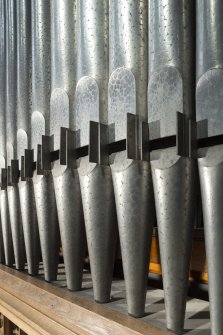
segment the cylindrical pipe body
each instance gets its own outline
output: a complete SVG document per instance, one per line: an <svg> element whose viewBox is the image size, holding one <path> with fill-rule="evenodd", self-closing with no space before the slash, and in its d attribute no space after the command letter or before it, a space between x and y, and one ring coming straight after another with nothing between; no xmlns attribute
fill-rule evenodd
<svg viewBox="0 0 223 335"><path fill-rule="evenodd" d="M37 144L41 144L42 140L41 135L50 135L50 103L51 81L51 76L50 31L50 2L42 0L32 0L32 104L31 145L35 152L34 157L36 160L36 150Z"/></svg>
<svg viewBox="0 0 223 335"><path fill-rule="evenodd" d="M16 63L17 59L16 57L17 53L16 34L16 0L7 0L6 3L6 126L7 130L6 134L7 148L7 166L11 166L11 159L17 158L16 151L17 153L16 134L16 125L17 119L16 115L17 101L16 97L17 91L16 92L17 78Z"/></svg>
<svg viewBox="0 0 223 335"><path fill-rule="evenodd" d="M146 122L148 117L147 108L147 96L148 74L148 45L147 41L148 25L148 16L147 1L138 0L136 1L131 0L129 1L124 0L116 1L110 1L109 24L109 75L116 69L123 66L132 71L135 78L136 88L136 114L140 115Z"/></svg>

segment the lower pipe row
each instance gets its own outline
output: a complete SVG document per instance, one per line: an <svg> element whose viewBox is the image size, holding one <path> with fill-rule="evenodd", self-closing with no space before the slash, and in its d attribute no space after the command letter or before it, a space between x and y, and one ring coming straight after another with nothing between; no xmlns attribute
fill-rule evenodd
<svg viewBox="0 0 223 335"><path fill-rule="evenodd" d="M72 169L55 162L52 171L42 175L34 174L33 178L25 182L19 182L19 189L12 185L6 190L1 190L1 229L0 262L12 267L13 263L19 264L17 257L24 262L16 268L24 269L25 257L22 231L16 234L21 237L17 244L13 243L13 230L19 217L9 218L8 206L16 206L17 193L19 190L22 218L22 222L29 222L23 226L27 261L30 274L37 275L41 249L46 281L55 281L57 276L59 249L62 242L68 290L81 290L83 265L86 248L86 236L90 260L95 301L102 303L110 302L110 295L117 240L119 232L126 289L126 295L129 314L135 317L142 317L144 313L152 232L156 208L165 299L167 328L178 334L182 333L184 323L190 260L193 229L195 220L195 201L197 185L196 170L196 161L190 158L177 156L175 147L159 151L159 156L149 162L127 159L125 151L110 156L110 167L89 162L89 156L80 159L78 169ZM208 149L198 161L202 195L210 284L210 305L214 334L220 334L219 329L223 329L220 315L223 305L220 284L223 276L219 267L222 242L220 193L221 194L222 157L218 155L220 147ZM37 217L31 217L27 199L33 196L34 189L33 207L36 205Z"/></svg>

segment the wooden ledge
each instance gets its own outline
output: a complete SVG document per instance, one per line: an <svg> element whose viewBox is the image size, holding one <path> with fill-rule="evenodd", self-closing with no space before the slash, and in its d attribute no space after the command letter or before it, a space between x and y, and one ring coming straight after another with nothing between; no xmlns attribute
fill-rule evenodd
<svg viewBox="0 0 223 335"><path fill-rule="evenodd" d="M116 334L123 335L162 335L169 334L169 332L161 330L140 320L125 315L106 307L106 305L99 305L91 301L78 296L73 292L56 287L39 279L17 271L7 267L0 265L0 312L10 319L29 335L35 335L39 334L50 335L72 335L112 335Z"/></svg>

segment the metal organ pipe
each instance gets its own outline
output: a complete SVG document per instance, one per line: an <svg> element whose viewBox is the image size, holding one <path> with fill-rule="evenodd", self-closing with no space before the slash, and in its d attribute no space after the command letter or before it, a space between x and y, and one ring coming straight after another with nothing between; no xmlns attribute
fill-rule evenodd
<svg viewBox="0 0 223 335"><path fill-rule="evenodd" d="M86 230L92 277L94 294L94 299L101 304L110 301L111 284L112 279L117 236L117 223L111 172L108 162L108 157L103 154L102 146L108 144L108 131L107 122L108 118L107 107L108 61L108 1L101 0L85 1L77 0L77 65L77 86L75 95L76 99L76 126L80 131L80 146L89 145L89 156L81 158L79 170L82 197ZM91 128L89 133L89 121L94 121L94 126L96 126L96 131ZM98 151L97 157L92 158L91 149ZM100 143L100 149L96 143Z"/></svg>
<svg viewBox="0 0 223 335"><path fill-rule="evenodd" d="M7 141L7 161L8 171L11 175L11 179L10 184L7 189L10 221L15 259L16 269L23 270L25 265L25 251L23 230L21 216L21 212L19 195L18 184L13 182L13 170L11 166L18 158L17 153L17 117L16 113L17 107L17 34L17 2L13 0L6 1L6 119L7 131L6 135Z"/></svg>
<svg viewBox="0 0 223 335"><path fill-rule="evenodd" d="M75 27L76 17L76 1L72 0L53 0L51 8L51 40L52 48L51 52L52 58L52 68L51 72L52 84L50 107L50 118L51 134L54 134L54 149L65 150L60 145L61 136L60 135L60 127L70 128L73 132L75 128L74 98L76 63L76 47L75 43L76 35ZM60 230L68 289L73 290L80 290L82 283L82 274L84 261L86 240L85 233L82 203L80 189L79 177L77 169L66 164L61 166L59 161L55 161L52 172L53 174ZM73 145L76 139L73 138Z"/></svg>
<svg viewBox="0 0 223 335"><path fill-rule="evenodd" d="M198 125L201 125L198 134L199 137L208 136L222 135L222 124L223 74L223 49L222 45L223 33L223 26L221 14L223 10L223 4L221 0L201 1L197 0L197 60L196 75L197 75L196 98L196 105ZM210 313L212 333L218 335L223 333L223 321L221 316L223 311L222 278L223 280L222 259L223 248L222 241L223 236L222 221L223 211L221 201L223 194L222 188L223 182L223 164L222 145L215 146L198 151L199 158L198 161L204 224L206 250L208 266L208 281L210 308Z"/></svg>
<svg viewBox="0 0 223 335"><path fill-rule="evenodd" d="M51 37L50 32L50 2L43 0L32 0L32 103L31 131L32 143L32 148L34 148L34 156L37 160L37 145L42 143L42 135L50 136L50 100L51 78L51 52L50 41ZM51 171L38 173L35 171L33 177L34 188L41 247L44 269L44 275L46 281L56 280L59 257L60 240L58 219L53 181L53 177Z"/></svg>
<svg viewBox="0 0 223 335"><path fill-rule="evenodd" d="M195 120L194 88L195 78L195 5L194 1L160 0L162 1L149 0L149 72L150 76L148 90L148 116L150 124L150 137L154 138L172 135L176 134L176 111L181 112L185 127L178 132L185 134L184 143L187 143L176 151L176 147L160 151L159 157L156 161L151 154L151 162L160 245L161 260L165 298L165 302L167 322L167 328L177 333L181 334L183 330L185 311L193 228L194 224L195 204L196 167L195 162L188 153L189 139L189 119ZM177 155L179 150L183 151L182 156Z"/></svg>
<svg viewBox="0 0 223 335"><path fill-rule="evenodd" d="M122 0L118 1L110 0L109 5L109 69L110 77L109 81L108 98L110 133L110 141L117 141L129 136L126 130L127 113L131 113L135 123L141 124L147 120L147 97L146 93L148 81L148 47L147 38L148 10L147 1L131 1ZM138 157L138 151L131 160L127 150L113 155L111 164L115 196L124 273L128 308L128 313L136 317L141 317L144 313L148 274L148 268L152 231L154 220L154 207L150 165L147 157ZM140 151L140 144L136 141L130 149L136 145Z"/></svg>
<svg viewBox="0 0 223 335"><path fill-rule="evenodd" d="M31 105L31 101L32 89L31 91L32 81L31 73L32 65L31 42L31 2L28 0L22 0L17 3L17 150L18 158L21 163L21 157L24 156L25 149L31 149L31 113L32 109ZM38 273L40 254L40 250L39 235L35 203L33 183L32 179L25 181L21 176L19 183L19 191L21 212L24 235L25 245L29 274L34 275ZM22 168L20 162L20 169Z"/></svg>
<svg viewBox="0 0 223 335"><path fill-rule="evenodd" d="M5 86L6 80L6 16L6 4L5 0L1 0L0 5L0 30L1 28L0 38L0 100L0 147L1 181L3 181L3 175L4 173L2 169L6 172L7 165L6 160L7 160L6 149L6 90ZM11 228L9 219L8 200L7 193L7 189L2 187L0 193L1 217L1 223L2 237L0 237L2 244L0 245L4 246L4 252L1 246L1 262L5 260L5 265L12 266L14 260L14 254L12 240Z"/></svg>

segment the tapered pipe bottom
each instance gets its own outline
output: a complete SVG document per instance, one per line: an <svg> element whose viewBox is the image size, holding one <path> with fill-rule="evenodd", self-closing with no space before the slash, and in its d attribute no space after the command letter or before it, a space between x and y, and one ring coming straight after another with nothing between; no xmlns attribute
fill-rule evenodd
<svg viewBox="0 0 223 335"><path fill-rule="evenodd" d="M12 239L12 235L10 221L9 213L8 202L7 190L2 190L0 191L1 211L1 215L2 233L4 249L5 260L5 264L10 267L12 267L14 263L14 253Z"/></svg>
<svg viewBox="0 0 223 335"><path fill-rule="evenodd" d="M111 287L117 239L117 221L111 170L109 166L103 166L88 162L88 157L81 159L79 171L82 198L88 247L93 285L94 299L99 303L106 303L110 301Z"/></svg>
<svg viewBox="0 0 223 335"><path fill-rule="evenodd" d="M81 290L83 273L84 259L86 248L86 238L84 220L80 187L79 176L77 170L67 169L69 168L59 166L58 162L54 164L53 173L57 207L60 230L61 237L67 284L67 289L75 291Z"/></svg>
<svg viewBox="0 0 223 335"><path fill-rule="evenodd" d="M213 147L206 150L205 157L198 160L199 164L199 173L201 190L204 223L205 239L206 251L208 267L208 279L209 295L210 313L212 334L217 335L223 334L223 289L222 285L223 277L223 261L222 257L223 253L223 208L222 204L223 192L223 153L222 155L223 145L218 145L220 146Z"/></svg>
<svg viewBox="0 0 223 335"><path fill-rule="evenodd" d="M18 185L14 186L8 186L8 192L7 190L8 199L9 211L10 221L12 234L12 238L15 260L15 265L17 270L24 270L26 261L26 257L24 240L24 236L22 224L21 212Z"/></svg>
<svg viewBox="0 0 223 335"><path fill-rule="evenodd" d="M43 176L41 175L39 176L35 174L33 180L37 214L38 223L40 239L40 243L43 261L44 273L45 280L49 282L57 280L57 276L59 257L60 239L58 219L56 206L56 202L54 188L52 172L48 174Z"/></svg>
<svg viewBox="0 0 223 335"><path fill-rule="evenodd" d="M158 229L161 260L165 301L167 328L172 331L182 335L184 324L188 283L193 230L195 219L196 173L196 164L192 159L180 157L175 154L175 148L163 150L160 159L156 161L152 161L152 173L154 189Z"/></svg>
<svg viewBox="0 0 223 335"><path fill-rule="evenodd" d="M21 212L23 229L24 233L25 248L26 252L28 269L28 273L33 276L38 275L40 256L41 254L40 249L40 245L38 224L37 220L36 207L34 193L33 180L29 180L27 181L19 181L19 191Z"/></svg>
<svg viewBox="0 0 223 335"><path fill-rule="evenodd" d="M112 175L114 184L115 198L117 211L119 232L120 238L123 267L126 289L126 294L128 309L128 314L135 317L140 317L144 316L147 285L152 233L155 212L154 205L153 191L150 166L149 162L141 161L135 161L126 159L126 152L116 154L112 168Z"/></svg>

